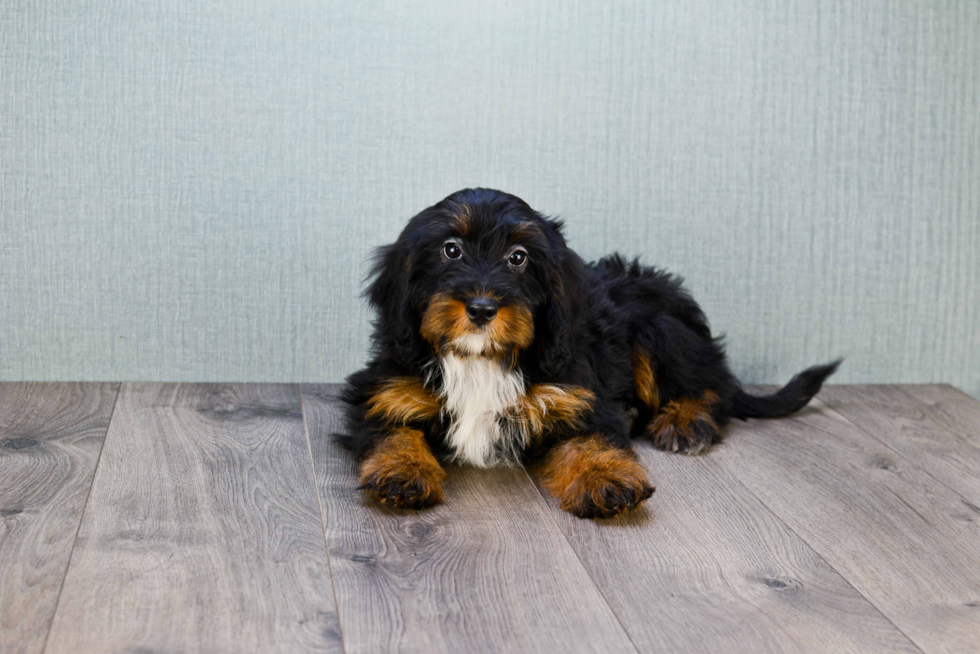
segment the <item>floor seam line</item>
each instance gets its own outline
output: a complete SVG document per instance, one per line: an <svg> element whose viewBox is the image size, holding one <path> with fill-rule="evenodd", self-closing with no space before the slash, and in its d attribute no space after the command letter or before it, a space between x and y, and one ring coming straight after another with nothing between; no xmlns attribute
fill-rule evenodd
<svg viewBox="0 0 980 654"><path fill-rule="evenodd" d="M954 428L949 426L938 420L933 420L934 424L945 433L957 441L962 443L980 455L980 442L976 442L972 439L966 438ZM908 390L900 387L895 389L907 400L914 403L926 413L933 413L933 407ZM948 384L938 384L932 386L947 387L974 402L978 401L955 387ZM846 419L851 420L835 409L834 410ZM824 405L830 407L825 400L820 400Z"/></svg>
<svg viewBox="0 0 980 654"><path fill-rule="evenodd" d="M92 480L87 493L86 498L72 542L72 547L58 593L58 597L52 615L51 622L46 633L41 650L42 654L47 651L47 646L58 612L65 585L70 569L77 543L77 539L86 514L97 477L98 470L101 465L101 461L110 428L116 411L124 382L118 382L112 408L106 426L95 467L92 474Z"/></svg>
<svg viewBox="0 0 980 654"><path fill-rule="evenodd" d="M547 512L558 532L564 540L586 574L588 578L616 620L637 654L641 654L641 650L637 645L632 636L626 628L617 612L612 606L605 594L594 578L591 572L582 559L557 520L553 508L541 492L540 488L531 477L526 467L522 466L525 475L540 500L544 505Z"/></svg>
<svg viewBox="0 0 980 654"><path fill-rule="evenodd" d="M311 469L314 490L317 501L319 518L321 525L321 532L328 569L335 610L337 617L337 625L343 652L347 651L346 642L343 635L340 613L340 605L338 601L335 582L332 570L332 564L329 547L327 541L323 511L323 505L319 493L315 462L312 452L312 443L307 418L305 394L301 385L297 385L300 397L304 428Z"/></svg>
<svg viewBox="0 0 980 654"><path fill-rule="evenodd" d="M948 483L937 477L926 468L916 463L910 456L899 450L867 429L858 424L826 402L817 398L820 406L833 413L853 427L870 437L876 442L884 446L887 450L903 460L909 467L913 468L942 486L951 493L964 501L970 501L969 497L965 496L962 490L951 487ZM952 436L956 436L947 429L940 427L943 431Z"/></svg>
<svg viewBox="0 0 980 654"><path fill-rule="evenodd" d="M727 465L723 465L713 462L713 464L725 471L746 493L754 498L783 526L809 548L812 553L816 556L836 574L856 593L862 598L885 620L890 624L916 648L921 654L926 654L926 650L916 641L912 638L888 616L869 598L854 585L851 580L827 560L821 552L812 544L788 524L780 514L762 498L748 487L737 473L730 469Z"/></svg>

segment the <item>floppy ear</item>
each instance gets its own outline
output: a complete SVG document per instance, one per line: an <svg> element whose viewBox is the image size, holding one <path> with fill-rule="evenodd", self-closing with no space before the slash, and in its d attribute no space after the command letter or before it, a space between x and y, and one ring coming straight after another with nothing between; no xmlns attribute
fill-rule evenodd
<svg viewBox="0 0 980 654"><path fill-rule="evenodd" d="M394 356L397 362L407 367L411 365L417 357L418 341L416 323L420 319L411 301L409 282L411 261L409 248L401 237L397 242L377 249L375 260L370 276L374 278L366 292L368 299L378 313L378 319L375 325L375 342L383 343Z"/></svg>
<svg viewBox="0 0 980 654"><path fill-rule="evenodd" d="M583 297L583 263L566 245L561 233L561 221L545 220L551 249L555 257L549 276L550 295L536 322L536 335L538 365L542 373L549 377L557 377L567 368L573 353L574 339L578 314L573 299Z"/></svg>

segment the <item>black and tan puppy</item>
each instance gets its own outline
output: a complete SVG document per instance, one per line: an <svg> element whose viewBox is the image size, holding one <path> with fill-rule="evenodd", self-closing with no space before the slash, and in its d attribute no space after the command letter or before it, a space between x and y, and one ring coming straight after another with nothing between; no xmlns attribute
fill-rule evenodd
<svg viewBox="0 0 980 654"><path fill-rule="evenodd" d="M809 368L772 396L746 395L728 368L722 346L711 335L705 316L675 276L612 256L589 265L565 245L560 222L544 217L515 196L493 190L473 189L458 192L413 217L395 243L380 249L367 296L377 312L370 364L350 377L343 396L348 408L348 433L337 437L361 459L361 486L382 501L403 507L423 507L443 500L441 460L483 467L529 464L541 473L543 486L559 499L562 507L582 517L609 517L640 504L655 490L631 449L631 437L644 436L660 449L698 455L720 439L720 430L730 418L783 416L803 408L838 364Z"/></svg>

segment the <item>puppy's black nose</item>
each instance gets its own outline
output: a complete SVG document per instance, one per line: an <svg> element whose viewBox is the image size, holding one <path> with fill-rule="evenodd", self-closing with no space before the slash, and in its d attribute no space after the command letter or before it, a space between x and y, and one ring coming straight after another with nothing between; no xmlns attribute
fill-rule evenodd
<svg viewBox="0 0 980 654"><path fill-rule="evenodd" d="M493 320L496 315L498 310L498 306L496 301L492 299L483 297L477 297L469 300L466 304L466 313L470 320L477 326L481 326Z"/></svg>

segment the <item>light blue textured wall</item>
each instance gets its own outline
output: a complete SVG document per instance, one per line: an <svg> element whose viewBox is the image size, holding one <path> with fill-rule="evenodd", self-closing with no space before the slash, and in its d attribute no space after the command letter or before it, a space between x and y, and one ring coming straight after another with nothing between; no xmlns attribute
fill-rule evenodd
<svg viewBox="0 0 980 654"><path fill-rule="evenodd" d="M408 216L462 186L485 185L515 192L543 211L566 217L570 244L589 258L617 249L684 274L718 331L728 332L734 367L746 382L780 382L806 364L848 355L838 381L948 381L980 396L980 2L973 0L672 0L625 2L364 2L284 1L54 2L7 0L0 8L0 371L1 379L339 380L365 360L368 314L358 295L369 250L394 238Z"/></svg>

